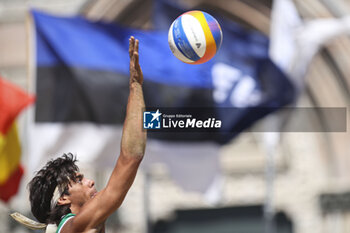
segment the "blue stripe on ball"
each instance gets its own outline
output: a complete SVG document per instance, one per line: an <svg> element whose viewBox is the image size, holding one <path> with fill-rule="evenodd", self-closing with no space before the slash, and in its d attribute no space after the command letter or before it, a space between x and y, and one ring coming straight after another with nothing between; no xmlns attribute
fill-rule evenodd
<svg viewBox="0 0 350 233"><path fill-rule="evenodd" d="M200 58L193 49L188 40L186 35L181 24L182 16L175 21L173 28L173 35L175 44L177 48L184 56L193 61L196 61L200 59Z"/></svg>

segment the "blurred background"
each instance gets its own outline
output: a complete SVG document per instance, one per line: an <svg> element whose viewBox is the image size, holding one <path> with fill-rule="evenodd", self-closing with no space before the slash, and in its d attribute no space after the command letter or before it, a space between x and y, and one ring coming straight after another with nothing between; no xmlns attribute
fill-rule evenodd
<svg viewBox="0 0 350 233"><path fill-rule="evenodd" d="M270 124L279 114L270 114L222 145L216 145L212 155L200 157L204 151L193 149L190 157L180 156L181 152L171 150L167 159L152 156L152 151L147 151L145 165L140 171L122 206L107 222L107 232L138 233L184 233L209 232L226 233L230 232L247 233L265 232L272 233L341 233L350 232L350 138L345 125L346 132L262 132L254 128ZM269 51L271 58L289 78L296 88L296 96L292 106L301 107L338 107L347 109L350 103L350 48L349 31L350 0L295 0L291 1L267 0L167 0L185 9L199 9L223 15L246 30L259 33L269 38ZM93 22L102 21L133 29L158 30L154 20L156 0L0 0L0 77L20 87L26 92L35 95L32 78L35 68L33 37L29 9L33 8L56 15L65 16L82 15ZM0 201L0 232L35 232L20 225L8 216L16 210L32 218L26 185L40 167L49 159L60 155L60 148L46 150L47 157L36 155L30 147L34 140L39 145L48 141L39 134L32 134L29 124L35 104L21 112L17 119L19 136L22 150L20 160L24 173L20 181L18 191L6 201ZM104 188L112 168L109 162L94 164L98 157L80 158L81 171L95 180L98 188ZM311 121L322 125L327 124L317 110ZM291 116L283 124L293 121ZM116 161L113 157L105 161ZM115 143L120 144L118 137Z"/></svg>

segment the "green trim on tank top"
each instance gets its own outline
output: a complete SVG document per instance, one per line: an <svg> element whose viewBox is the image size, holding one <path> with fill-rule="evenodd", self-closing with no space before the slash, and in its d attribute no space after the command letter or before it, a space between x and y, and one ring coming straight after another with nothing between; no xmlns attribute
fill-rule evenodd
<svg viewBox="0 0 350 233"><path fill-rule="evenodd" d="M67 219L73 216L75 216L75 214L70 213L66 215L65 215L60 222L57 229L56 233L58 233L63 224L65 223Z"/></svg>

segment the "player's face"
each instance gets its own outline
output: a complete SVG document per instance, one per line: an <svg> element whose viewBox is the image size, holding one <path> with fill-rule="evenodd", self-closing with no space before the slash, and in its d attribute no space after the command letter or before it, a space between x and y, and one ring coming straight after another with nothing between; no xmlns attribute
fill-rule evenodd
<svg viewBox="0 0 350 233"><path fill-rule="evenodd" d="M83 174L79 173L76 176L76 180L74 183L73 181L70 183L68 191L69 191L69 198L71 202L71 204L75 204L81 206L96 195L97 191L94 184L95 184L93 180L85 178Z"/></svg>

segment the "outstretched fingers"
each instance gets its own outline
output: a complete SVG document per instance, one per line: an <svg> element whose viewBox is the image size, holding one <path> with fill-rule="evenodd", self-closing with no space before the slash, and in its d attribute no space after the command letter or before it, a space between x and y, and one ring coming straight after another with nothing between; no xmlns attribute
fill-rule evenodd
<svg viewBox="0 0 350 233"><path fill-rule="evenodd" d="M139 63L139 55L138 51L139 47L139 40L135 39L132 35L129 40L129 46L130 66L130 81L131 83L135 81L141 84L143 83L143 77L142 70Z"/></svg>
<svg viewBox="0 0 350 233"><path fill-rule="evenodd" d="M140 40L136 39L134 45L134 52L137 52L138 54L139 45L139 41Z"/></svg>
<svg viewBox="0 0 350 233"><path fill-rule="evenodd" d="M129 39L129 57L132 58L134 52L135 46L135 39L132 35Z"/></svg>

